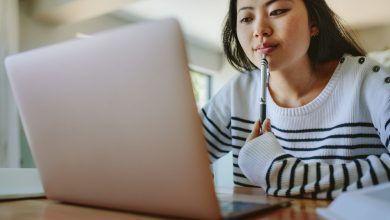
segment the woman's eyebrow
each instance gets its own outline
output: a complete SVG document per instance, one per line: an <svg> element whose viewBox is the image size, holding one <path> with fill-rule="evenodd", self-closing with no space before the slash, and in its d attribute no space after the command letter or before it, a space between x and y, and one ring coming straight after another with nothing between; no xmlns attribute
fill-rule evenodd
<svg viewBox="0 0 390 220"><path fill-rule="evenodd" d="M265 5L267 7L272 4L278 1L290 1L291 3L291 0L270 0L266 2Z"/></svg>
<svg viewBox="0 0 390 220"><path fill-rule="evenodd" d="M290 0L270 0L266 2L265 5L267 7L276 2L281 1L292 1ZM250 6L243 6L245 7L241 7L237 12L238 13L243 10L254 10L254 7Z"/></svg>
<svg viewBox="0 0 390 220"><path fill-rule="evenodd" d="M243 6L245 7L241 7L237 12L238 14L240 11L247 10L254 10L254 7L248 6Z"/></svg>

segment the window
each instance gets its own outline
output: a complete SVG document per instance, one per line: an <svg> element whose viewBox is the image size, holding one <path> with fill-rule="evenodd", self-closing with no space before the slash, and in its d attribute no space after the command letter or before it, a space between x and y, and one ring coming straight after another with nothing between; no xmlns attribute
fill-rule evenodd
<svg viewBox="0 0 390 220"><path fill-rule="evenodd" d="M210 99L211 95L211 76L203 73L191 70L190 72L190 76L191 76L194 93L195 98L198 109L202 108L207 102Z"/></svg>

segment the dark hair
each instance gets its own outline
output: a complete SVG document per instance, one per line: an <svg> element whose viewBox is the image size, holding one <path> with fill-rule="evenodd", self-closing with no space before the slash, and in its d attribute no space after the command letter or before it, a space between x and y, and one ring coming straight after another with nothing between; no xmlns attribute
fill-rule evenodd
<svg viewBox="0 0 390 220"><path fill-rule="evenodd" d="M309 22L315 24L319 30L319 34L311 39L308 51L309 58L313 67L316 67L322 63L333 60L339 59L346 53L356 56L362 56L366 53L358 44L343 25L340 18L330 9L324 0L303 0L308 12ZM239 71L249 71L257 68L247 57L238 40L236 28L237 10L237 0L230 0L229 9L222 32L223 44L223 48L226 56L230 64Z"/></svg>

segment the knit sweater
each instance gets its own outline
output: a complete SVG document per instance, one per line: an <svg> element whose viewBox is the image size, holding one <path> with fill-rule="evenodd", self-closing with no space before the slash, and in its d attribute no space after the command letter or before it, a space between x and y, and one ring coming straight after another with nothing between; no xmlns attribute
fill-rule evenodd
<svg viewBox="0 0 390 220"><path fill-rule="evenodd" d="M268 195L283 196L290 196L331 199L343 192L357 189L390 181L390 75L377 63L366 57L354 57L346 54L341 59L331 78L325 87L317 97L309 103L297 108L284 108L277 105L268 92L267 99L267 118L270 118L272 131L256 138L246 143L246 139L253 127L255 121L259 118L260 84L260 74L256 71L244 73L234 78L219 91L201 111L204 133L208 146L209 158L212 162L232 151L233 159L233 174L235 186L262 187Z"/></svg>

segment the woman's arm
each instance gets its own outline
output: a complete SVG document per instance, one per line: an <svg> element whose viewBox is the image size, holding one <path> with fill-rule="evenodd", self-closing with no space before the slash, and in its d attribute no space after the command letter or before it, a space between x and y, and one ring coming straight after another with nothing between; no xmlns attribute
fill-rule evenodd
<svg viewBox="0 0 390 220"><path fill-rule="evenodd" d="M342 192L357 189L390 181L390 154L374 155L369 156L365 159L356 159L348 163L338 164L314 163L305 163L297 158L285 153L273 134L269 132L253 140L246 143L239 154L239 166L247 177L255 184L264 188L269 195L282 196L294 196L314 198L330 199L335 197Z"/></svg>
<svg viewBox="0 0 390 220"><path fill-rule="evenodd" d="M218 113L211 109L207 106L201 109L200 116L201 117L204 134L207 144L208 151L209 155L209 159L211 163L222 157L231 151L232 137L231 139L230 131L226 125L230 122L222 116L218 116Z"/></svg>

